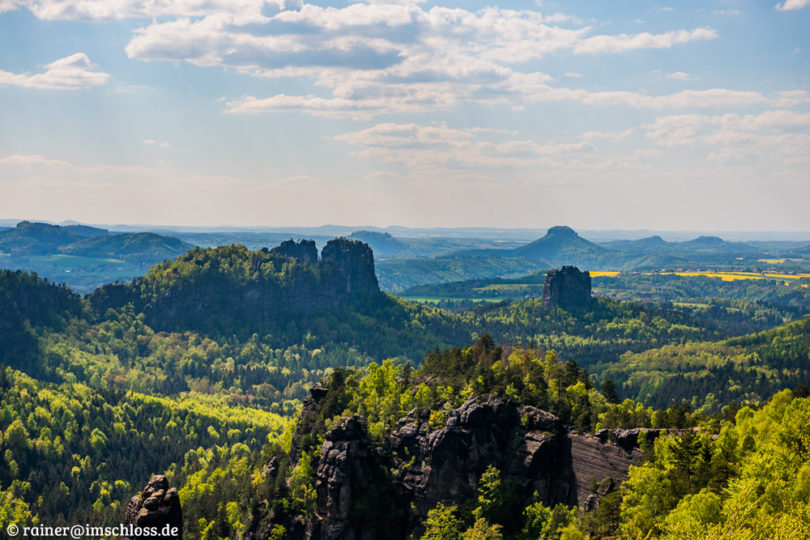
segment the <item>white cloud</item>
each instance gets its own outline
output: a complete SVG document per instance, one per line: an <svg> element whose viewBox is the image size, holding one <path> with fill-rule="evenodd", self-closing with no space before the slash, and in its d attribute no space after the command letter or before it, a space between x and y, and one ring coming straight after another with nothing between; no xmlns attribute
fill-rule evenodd
<svg viewBox="0 0 810 540"><path fill-rule="evenodd" d="M27 8L38 18L44 20L86 20L91 21L133 19L141 18L148 19L170 16L196 17L218 13L228 13L245 17L255 17L266 11L276 12L287 9L298 9L301 5L301 0L153 0L146 2L139 0L10 0L0 0L9 4Z"/></svg>
<svg viewBox="0 0 810 540"><path fill-rule="evenodd" d="M691 76L688 74L684 72L678 71L679 72L675 72L667 74L666 77L672 79L686 81L691 80Z"/></svg>
<svg viewBox="0 0 810 540"><path fill-rule="evenodd" d="M171 147L170 143L166 141L159 141L152 139L147 139L142 142L146 145L155 145L165 149Z"/></svg>
<svg viewBox="0 0 810 540"><path fill-rule="evenodd" d="M581 73L573 72L566 72L565 75L566 77L573 78L581 78L583 75Z"/></svg>
<svg viewBox="0 0 810 540"><path fill-rule="evenodd" d="M810 0L786 0L785 2L776 5L775 9L782 11L801 9L810 6Z"/></svg>
<svg viewBox="0 0 810 540"><path fill-rule="evenodd" d="M262 0L194 0L139 2L132 0L29 0L22 3L38 17L51 19L66 18L93 19L152 17L151 21L135 31L125 50L130 58L145 61L187 62L199 66L227 68L256 78L295 78L318 86L298 94L245 95L225 99L225 112L235 114L293 111L322 116L365 119L381 114L439 110L465 103L500 105L520 110L533 103L564 100L603 106L619 105L640 108L698 108L748 105L801 103L805 98L786 94L774 99L757 92L722 89L685 90L674 94L653 96L638 91L597 91L553 86L551 77L527 63L564 50L579 54L619 53L643 49L667 49L677 45L717 38L717 31L708 27L665 32L591 36L592 28L567 15L491 7L476 11L435 6L428 8L415 1L371 1L350 3L343 8L325 7L296 0L274 0L267 4ZM64 76L60 88L102 83L109 75L90 71L86 55L71 57L85 62L74 67L72 84ZM0 83L44 86L45 80L35 81L36 75L0 74ZM581 74L568 71L566 78L577 78ZM680 72L671 76L686 80Z"/></svg>
<svg viewBox="0 0 810 540"><path fill-rule="evenodd" d="M683 44L698 40L713 39L718 36L717 31L708 27L691 30L681 30L657 34L644 33L634 34L606 35L592 36L578 43L574 48L574 53L617 53L640 49L653 49L670 48L677 44Z"/></svg>
<svg viewBox="0 0 810 540"><path fill-rule="evenodd" d="M630 156L612 155L608 157L599 151L597 143L601 141L618 142L632 135L633 129L617 132L603 132L589 131L566 141L540 142L520 137L517 133L473 128L463 129L451 128L443 123L430 125L391 123L381 123L368 128L335 136L337 140L360 148L353 154L358 157L372 159L390 166L402 167L402 171L392 171L387 168L383 178L389 179L409 171L436 178L460 177L469 178L476 177L485 178L497 171L521 171L526 174L534 171L597 170L606 168L626 166L637 159Z"/></svg>
<svg viewBox="0 0 810 540"><path fill-rule="evenodd" d="M0 14L8 11L12 11L18 9L19 5L18 0L0 0Z"/></svg>
<svg viewBox="0 0 810 540"><path fill-rule="evenodd" d="M631 136L634 130L633 128L628 128L628 129L621 131L604 132L598 131L587 131L582 134L581 137L586 140L603 139L617 141L625 139Z"/></svg>
<svg viewBox="0 0 810 540"><path fill-rule="evenodd" d="M55 61L44 66L45 70L43 73L34 74L26 73L18 74L0 71L0 86L17 86L27 88L65 90L83 89L103 84L110 78L109 74L95 71L91 71L92 65L88 57L83 53L77 53Z"/></svg>
<svg viewBox="0 0 810 540"><path fill-rule="evenodd" d="M737 114L713 115L672 115L657 118L654 123L644 126L647 139L660 147L677 148L698 148L706 152L707 158L725 163L745 161L753 163L759 160L773 168L774 157L781 161L804 156L810 143L810 113L797 113L785 110L771 110L756 114L741 115Z"/></svg>
<svg viewBox="0 0 810 540"><path fill-rule="evenodd" d="M20 166L43 165L55 167L71 167L70 163L65 161L48 159L41 155L35 154L13 154L0 158L0 165Z"/></svg>

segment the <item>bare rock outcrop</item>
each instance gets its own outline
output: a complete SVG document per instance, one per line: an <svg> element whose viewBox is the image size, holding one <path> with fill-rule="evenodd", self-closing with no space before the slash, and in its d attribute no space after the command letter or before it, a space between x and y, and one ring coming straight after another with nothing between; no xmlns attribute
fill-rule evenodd
<svg viewBox="0 0 810 540"><path fill-rule="evenodd" d="M543 306L558 307L568 310L589 307L592 301L591 292L591 277L588 271L582 272L575 266L564 266L560 269L553 269L548 272L544 285L543 298Z"/></svg>
<svg viewBox="0 0 810 540"><path fill-rule="evenodd" d="M326 264L333 264L344 274L346 281L346 289L349 295L371 295L379 292L379 287L374 268L374 260L371 248L366 244L362 242L345 238L339 238L330 241L325 245L321 253L322 262Z"/></svg>
<svg viewBox="0 0 810 540"><path fill-rule="evenodd" d="M598 508L599 498L614 490L627 476L628 468L642 459L637 437L625 430L603 431L597 436L572 432L552 413L498 397L489 397L484 401L473 398L447 413L443 425L432 419L429 410L413 410L379 441L371 443L363 417L347 417L326 433L319 457L314 484L317 495L317 507L314 515L304 521L288 516L282 520L290 538L326 540L380 538L403 539L420 534L428 512L439 503L462 505L478 496L478 486L482 473L491 465L496 467L520 499L527 502L535 495L547 506L562 504L589 509ZM305 405L305 409L317 407L326 395L326 389L319 386ZM268 529L267 518L256 522L245 538L258 538Z"/></svg>
<svg viewBox="0 0 810 540"><path fill-rule="evenodd" d="M317 263L318 259L318 251L314 240L303 240L296 242L292 239L280 243L280 245L270 250L271 253L275 253L296 259L311 264Z"/></svg>
<svg viewBox="0 0 810 540"><path fill-rule="evenodd" d="M176 488L169 488L168 478L163 475L154 475L142 491L143 499L138 495L133 496L128 503L124 521L124 525L133 526L135 530L148 528L157 531L159 536L155 536L149 533L125 537L125 540L139 540L147 538L156 538L176 540L181 540L183 535L183 524L182 511L179 496Z"/></svg>

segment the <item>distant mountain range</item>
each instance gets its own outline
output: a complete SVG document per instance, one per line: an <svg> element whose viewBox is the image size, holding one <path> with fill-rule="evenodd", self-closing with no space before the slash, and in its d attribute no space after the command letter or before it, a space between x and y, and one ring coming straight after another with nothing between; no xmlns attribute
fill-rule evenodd
<svg viewBox="0 0 810 540"><path fill-rule="evenodd" d="M504 277L512 278L565 265L572 265L591 270L649 271L671 269L749 268L761 259L785 259L795 266L810 258L810 243L791 241L750 242L728 241L717 236L703 235L683 241L668 241L659 235L593 243L568 226L555 226L534 241L518 240L514 235L501 238L463 237L459 231L470 234L472 229L454 229L456 236L396 236L378 228L341 230L348 238L362 241L372 248L377 258L377 274L381 288L395 293L419 285ZM0 267L32 270L45 277L66 283L82 292L88 292L102 284L117 280L128 280L143 274L148 266L179 256L196 246L208 247L243 244L250 249L261 249L291 238L313 240L321 248L330 238L325 236L305 236L292 232L305 230L292 228L285 232L267 232L224 229L217 232L190 232L182 228L176 230L177 238L167 229L154 232L124 232L69 222L58 225L24 221L9 229L0 229ZM305 229L313 233L322 233L330 227ZM412 230L399 228L403 235Z"/></svg>
<svg viewBox="0 0 810 540"><path fill-rule="evenodd" d="M195 247L176 238L150 233L111 233L107 230L83 225L73 225L61 226L42 223L22 221L14 228L0 232L0 251L7 253L14 257L29 256L39 256L61 254L100 258L110 258L137 263L153 263L175 257Z"/></svg>
<svg viewBox="0 0 810 540"><path fill-rule="evenodd" d="M715 236L703 236L680 242L668 242L658 235L632 240L621 240L599 243L590 242L568 226L556 226L549 229L546 235L525 245L502 249L463 249L440 257L381 260L377 267L381 285L386 289L398 292L419 285L504 277L514 277L565 265L572 265L591 270L611 270L642 271L685 268L745 267L758 264L759 259L790 257L805 259L810 255L810 245L787 242L753 245L748 243L727 241Z"/></svg>

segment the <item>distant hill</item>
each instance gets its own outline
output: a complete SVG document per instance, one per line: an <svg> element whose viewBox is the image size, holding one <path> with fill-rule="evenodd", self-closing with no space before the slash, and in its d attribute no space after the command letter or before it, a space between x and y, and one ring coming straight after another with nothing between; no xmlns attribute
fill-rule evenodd
<svg viewBox="0 0 810 540"><path fill-rule="evenodd" d="M0 263L5 268L30 271L59 283L65 283L78 292L86 293L103 284L121 280L129 280L142 274L153 264L172 259L195 247L176 238L150 233L111 233L105 229L70 223L59 225L22 221L14 229L0 230Z"/></svg>
<svg viewBox="0 0 810 540"><path fill-rule="evenodd" d="M15 228L0 233L0 250L17 256L24 255L39 255L58 252L58 248L74 242L81 238L60 226L34 222L22 221Z"/></svg>
<svg viewBox="0 0 810 540"><path fill-rule="evenodd" d="M566 226L556 226L549 229L545 236L527 245L511 250L514 256L542 259L550 262L555 266L560 266L564 264L572 264L584 258L591 258L606 254L606 249L586 240L578 235L574 230Z"/></svg>
<svg viewBox="0 0 810 540"><path fill-rule="evenodd" d="M759 249L747 244L739 242L729 242L715 236L701 236L692 240L678 243L677 247L681 249L686 249L700 251L708 251L716 253L721 252L734 252L738 253L753 252L761 251Z"/></svg>
<svg viewBox="0 0 810 540"><path fill-rule="evenodd" d="M109 234L109 230L78 224L71 224L69 225L62 225L63 229L76 236L88 238L92 238Z"/></svg>
<svg viewBox="0 0 810 540"><path fill-rule="evenodd" d="M152 264L169 258L173 258L194 247L178 239L150 233L109 234L107 230L83 225L71 225L61 226L34 222L22 221L13 229L0 232L0 250L15 256L35 256L65 254L85 257L121 259L132 262Z"/></svg>
<svg viewBox="0 0 810 540"><path fill-rule="evenodd" d="M386 232L369 231L364 230L353 232L349 237L350 239L359 240L369 245L373 250L377 257L392 256L398 255L408 250L408 245L402 242Z"/></svg>
<svg viewBox="0 0 810 540"><path fill-rule="evenodd" d="M666 346L641 352L624 354L620 361L593 368L603 380L609 378L617 384L623 397L642 400L653 407L661 407L683 402L705 407L709 411L715 411L723 404L747 400L760 401L782 388L793 388L810 380L810 317L757 333L716 342L695 342Z"/></svg>
<svg viewBox="0 0 810 540"><path fill-rule="evenodd" d="M549 264L539 260L526 258L511 258L482 255L460 255L431 258L400 258L382 261L377 266L381 287L385 290L397 293L420 284L432 284L477 279L484 279L499 276L509 276L522 275L529 271L551 268Z"/></svg>
<svg viewBox="0 0 810 540"><path fill-rule="evenodd" d="M624 251L641 252L661 251L670 247L671 243L664 240L660 236L657 235L636 240L619 240L608 242L603 242L599 244L605 248Z"/></svg>
<svg viewBox="0 0 810 540"><path fill-rule="evenodd" d="M60 253L90 257L115 258L137 263L144 262L152 263L173 258L192 249L192 245L175 238L163 236L153 233L124 233L126 234L100 235L90 238L86 238L60 248Z"/></svg>

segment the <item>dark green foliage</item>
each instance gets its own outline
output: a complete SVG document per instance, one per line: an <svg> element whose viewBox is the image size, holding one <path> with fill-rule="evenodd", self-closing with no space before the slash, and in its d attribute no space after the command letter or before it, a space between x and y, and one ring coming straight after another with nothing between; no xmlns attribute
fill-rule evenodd
<svg viewBox="0 0 810 540"><path fill-rule="evenodd" d="M748 311L777 310L786 317L796 317L810 313L810 290L797 282L786 285L784 280L774 279L742 280L725 281L717 277L668 275L656 273L649 274L637 273L622 273L614 277L604 276L593 278L593 285L596 293L622 300L634 300L643 298L656 302L678 302L698 304L727 306Z"/></svg>
<svg viewBox="0 0 810 540"><path fill-rule="evenodd" d="M626 351L641 351L666 344L700 340L714 340L769 328L781 323L783 319L773 311L749 311L715 305L698 307L622 302L600 298L588 309L571 312L556 308L543 307L541 298L506 304L482 305L462 314L461 318L468 327L482 333L490 333L500 343L526 343L532 341L547 349L553 349L565 358L575 358L580 365L589 369L598 362L612 362Z"/></svg>
<svg viewBox="0 0 810 540"><path fill-rule="evenodd" d="M810 381L810 317L766 331L714 343L690 343L667 346L638 353L624 355L618 363L601 365L596 367L601 376L608 377L620 385L622 394L657 407L663 407L686 400L696 409L701 408L709 412L716 412L724 405L742 401L761 401L783 388L797 387Z"/></svg>
<svg viewBox="0 0 810 540"><path fill-rule="evenodd" d="M103 235L77 241L58 249L62 253L89 257L122 259L134 263L144 263L153 264L159 261L173 258L193 248L193 246L175 238L163 236L153 233L127 233Z"/></svg>
<svg viewBox="0 0 810 540"><path fill-rule="evenodd" d="M41 360L37 339L38 332L45 328L62 329L69 318L81 315L82 305L80 297L63 286L56 286L27 272L0 270L0 365L5 364L37 374L42 372Z"/></svg>
<svg viewBox="0 0 810 540"><path fill-rule="evenodd" d="M619 403L620 399L616 389L615 383L610 379L606 379L600 387L600 392L604 395L606 400L610 403Z"/></svg>
<svg viewBox="0 0 810 540"><path fill-rule="evenodd" d="M10 253L15 256L32 255L57 252L58 248L81 238L60 226L41 223L23 221L17 224L16 228L0 232L0 251Z"/></svg>

